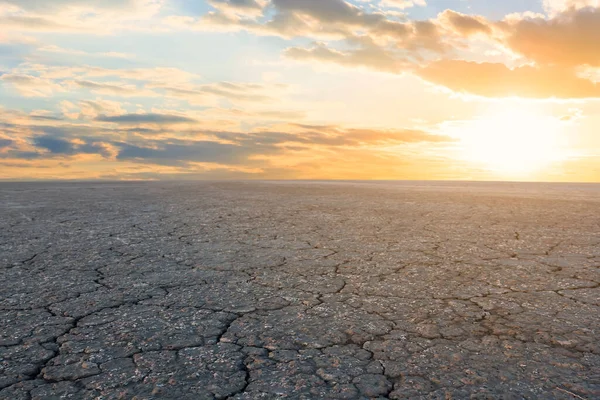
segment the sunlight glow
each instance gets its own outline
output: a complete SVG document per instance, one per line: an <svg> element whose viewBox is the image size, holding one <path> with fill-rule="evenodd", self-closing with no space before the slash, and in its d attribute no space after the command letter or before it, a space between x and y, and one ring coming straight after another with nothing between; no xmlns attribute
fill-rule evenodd
<svg viewBox="0 0 600 400"><path fill-rule="evenodd" d="M458 138L460 142L460 157L470 162L507 178L525 177L539 172L557 162L566 158L563 145L565 139L562 129L562 122L555 117L540 114L526 107L511 106L492 109L486 114L462 127L458 133Z"/></svg>

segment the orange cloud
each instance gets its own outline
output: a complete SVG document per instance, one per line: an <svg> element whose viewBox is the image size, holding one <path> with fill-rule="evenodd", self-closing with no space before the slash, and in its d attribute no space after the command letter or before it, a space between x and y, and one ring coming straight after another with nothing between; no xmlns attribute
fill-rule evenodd
<svg viewBox="0 0 600 400"><path fill-rule="evenodd" d="M528 18L506 22L500 25L506 36L504 40L506 44L510 49L539 64L554 64L571 66L584 65L600 66L600 53L599 49L600 37L600 8L583 8L581 9L570 9L557 15L553 19L535 18Z"/></svg>
<svg viewBox="0 0 600 400"><path fill-rule="evenodd" d="M417 75L428 81L448 88L457 92L468 93L488 97L507 97L516 96L539 99L556 97L561 98L591 98L600 97L600 86L586 79L577 77L573 70L560 67L544 66L538 67L526 66L510 69L503 64L495 63L479 63L456 60L443 60L431 64L416 71Z"/></svg>

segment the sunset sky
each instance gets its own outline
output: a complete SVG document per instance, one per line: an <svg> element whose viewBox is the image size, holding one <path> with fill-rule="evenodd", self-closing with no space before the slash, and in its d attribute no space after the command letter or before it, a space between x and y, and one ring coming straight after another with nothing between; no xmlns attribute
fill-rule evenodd
<svg viewBox="0 0 600 400"><path fill-rule="evenodd" d="M24 0L0 0L0 179L423 179L559 181L600 181L600 0Z"/></svg>

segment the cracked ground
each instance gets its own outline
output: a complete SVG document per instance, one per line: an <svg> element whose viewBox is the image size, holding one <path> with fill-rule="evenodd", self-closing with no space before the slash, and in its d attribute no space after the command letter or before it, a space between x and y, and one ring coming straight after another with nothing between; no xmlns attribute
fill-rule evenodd
<svg viewBox="0 0 600 400"><path fill-rule="evenodd" d="M1 184L0 191L0 399L372 399L600 399L600 187L591 185L415 183L360 184L346 183L208 183Z"/></svg>

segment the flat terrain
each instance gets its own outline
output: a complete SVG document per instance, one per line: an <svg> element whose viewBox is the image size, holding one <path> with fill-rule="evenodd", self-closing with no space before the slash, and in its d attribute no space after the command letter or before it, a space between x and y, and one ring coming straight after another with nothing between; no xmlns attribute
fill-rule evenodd
<svg viewBox="0 0 600 400"><path fill-rule="evenodd" d="M600 186L582 185L454 183L360 183L278 182L244 183L209 182L205 183L108 183L0 184L0 399L9 399L357 399L380 398L399 399L600 399Z"/></svg>

